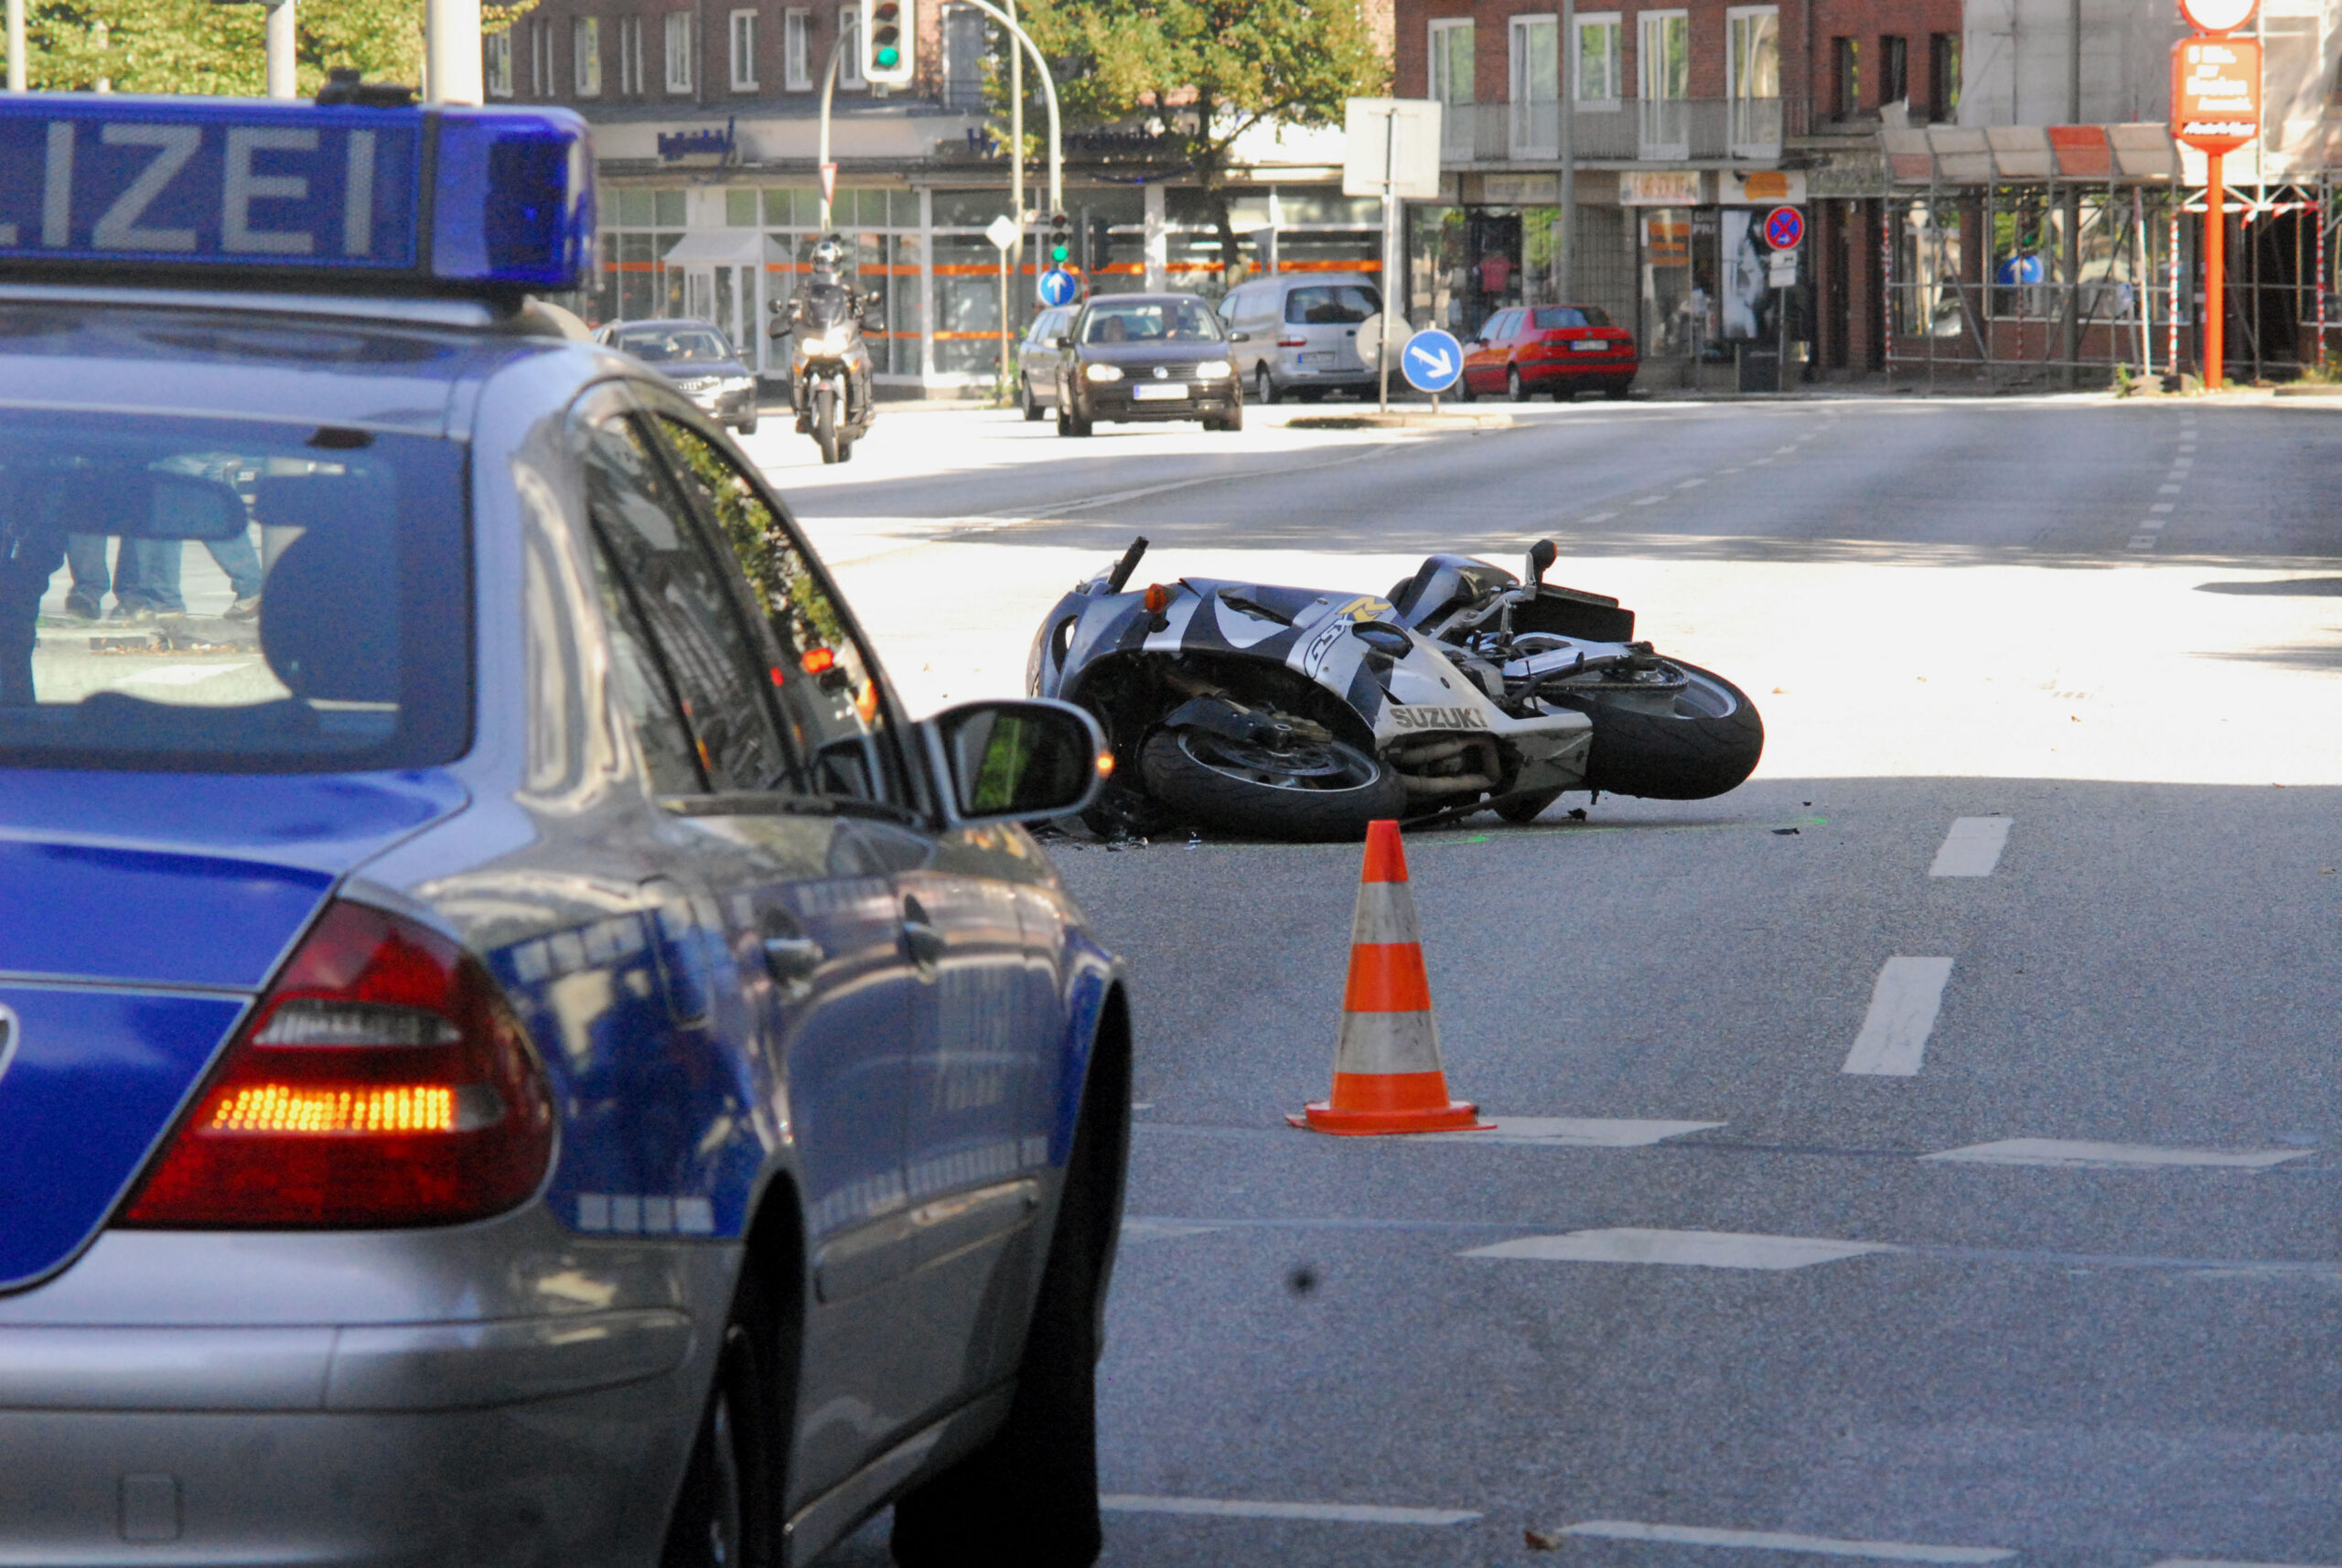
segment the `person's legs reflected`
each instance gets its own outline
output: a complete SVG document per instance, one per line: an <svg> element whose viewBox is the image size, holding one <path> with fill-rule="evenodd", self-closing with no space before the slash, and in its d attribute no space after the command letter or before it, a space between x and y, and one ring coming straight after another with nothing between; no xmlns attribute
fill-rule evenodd
<svg viewBox="0 0 2342 1568"><path fill-rule="evenodd" d="M67 612L85 619L99 619L103 614L103 600L113 585L107 561L108 540L105 535L76 534L67 536L66 556L73 583L66 600Z"/></svg>
<svg viewBox="0 0 2342 1568"><path fill-rule="evenodd" d="M206 545L212 558L230 579L234 602L225 613L227 619L252 619L258 613L263 574L259 555L248 530L222 541L206 541Z"/></svg>
<svg viewBox="0 0 2342 1568"><path fill-rule="evenodd" d="M30 705L36 703L31 658L37 640L37 625L39 605L64 551L56 536L11 537L0 532L0 705Z"/></svg>
<svg viewBox="0 0 2342 1568"><path fill-rule="evenodd" d="M126 617L139 613L184 614L185 605L180 587L181 557L185 542L175 540L125 539L116 560L115 592L118 611Z"/></svg>

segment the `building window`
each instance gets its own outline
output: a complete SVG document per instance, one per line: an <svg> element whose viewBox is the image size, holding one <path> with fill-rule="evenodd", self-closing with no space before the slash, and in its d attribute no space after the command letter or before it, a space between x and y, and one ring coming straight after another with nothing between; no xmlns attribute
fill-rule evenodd
<svg viewBox="0 0 2342 1568"><path fill-rule="evenodd" d="M572 21L574 86L575 94L581 98L598 97L602 91L602 68L599 19L591 17L577 17Z"/></svg>
<svg viewBox="0 0 2342 1568"><path fill-rule="evenodd" d="M549 19L539 18L530 21L531 58L531 96L541 100L552 97L554 76L553 59L553 24Z"/></svg>
<svg viewBox="0 0 2342 1568"><path fill-rule="evenodd" d="M1861 99L1859 38L1839 35L1832 39L1831 103L1833 117L1842 120L1852 118L1860 112Z"/></svg>
<svg viewBox="0 0 2342 1568"><path fill-rule="evenodd" d="M1558 153L1560 143L1558 17L1531 16L1511 17L1509 31L1511 123L1510 145L1514 156L1552 156Z"/></svg>
<svg viewBox="0 0 2342 1568"><path fill-rule="evenodd" d="M1778 7L1747 6L1726 10L1726 78L1731 149L1735 156L1765 156L1778 147L1782 136Z"/></svg>
<svg viewBox="0 0 2342 1568"><path fill-rule="evenodd" d="M1644 158L1682 159L1689 156L1689 22L1687 11L1643 12L1638 18L1638 82L1641 109L1639 152Z"/></svg>
<svg viewBox="0 0 2342 1568"><path fill-rule="evenodd" d="M860 42L857 36L853 47L843 51L839 65L838 79L840 86L849 90L864 90L869 85L860 73L861 53ZM859 5L840 5L836 14L836 26L841 36L851 27L858 32L859 17Z"/></svg>
<svg viewBox="0 0 2342 1568"><path fill-rule="evenodd" d="M1475 25L1469 20L1443 20L1429 23L1430 97L1443 104L1443 139L1445 150L1470 156L1476 142Z"/></svg>
<svg viewBox="0 0 2342 1568"><path fill-rule="evenodd" d="M787 91L800 91L810 90L813 84L811 75L811 18L809 10L792 9L784 12L784 86Z"/></svg>
<svg viewBox="0 0 2342 1568"><path fill-rule="evenodd" d="M641 18L638 16L627 16L618 20L618 48L619 93L624 96L640 96L644 90Z"/></svg>
<svg viewBox="0 0 2342 1568"><path fill-rule="evenodd" d="M1576 20L1575 61L1577 107L1581 110L1595 109L1615 110L1620 106L1623 92L1622 20L1618 12L1596 14L1580 13Z"/></svg>
<svg viewBox="0 0 2342 1568"><path fill-rule="evenodd" d="M729 16L729 85L733 91L753 91L758 85L756 70L756 54L757 14L753 10L733 10Z"/></svg>
<svg viewBox="0 0 2342 1568"><path fill-rule="evenodd" d="M1907 101L1909 95L1907 59L1907 41L1904 37L1888 35L1880 38L1880 105Z"/></svg>
<svg viewBox="0 0 2342 1568"><path fill-rule="evenodd" d="M1954 33L1936 33L1929 37L1927 117L1939 122L1950 122L1956 119L1961 84L1961 35Z"/></svg>
<svg viewBox="0 0 2342 1568"><path fill-rule="evenodd" d="M985 16L971 6L946 6L941 13L940 35L944 54L943 107L966 112L983 107L983 64L985 48Z"/></svg>
<svg viewBox="0 0 2342 1568"><path fill-rule="evenodd" d="M512 98L514 94L511 32L509 28L504 32L489 35L484 40L485 52L484 71L488 94L495 98Z"/></svg>
<svg viewBox="0 0 2342 1568"><path fill-rule="evenodd" d="M693 91L693 16L688 11L669 14L664 20L663 49L665 89L670 94L685 94Z"/></svg>

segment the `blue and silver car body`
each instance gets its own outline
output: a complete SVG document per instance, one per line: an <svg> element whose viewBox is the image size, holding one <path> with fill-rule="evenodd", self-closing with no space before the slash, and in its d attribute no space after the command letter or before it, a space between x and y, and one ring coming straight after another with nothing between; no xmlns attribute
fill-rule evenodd
<svg viewBox="0 0 2342 1568"><path fill-rule="evenodd" d="M983 1452L1010 1420L1054 1279L1079 1273L1093 1326L1110 1268L1127 1122L1130 1028L1122 978L1020 822L1077 807L1095 792L1100 738L1058 703L974 704L914 725L778 499L706 417L639 364L533 319L523 291L567 287L592 252L584 126L568 114L31 97L0 104L0 1563L651 1564L703 1524L752 1561L804 1562L889 1500ZM64 608L68 579L113 540L118 576L168 554L180 610L82 623ZM237 623L188 541L258 553L268 574L256 622Z"/></svg>

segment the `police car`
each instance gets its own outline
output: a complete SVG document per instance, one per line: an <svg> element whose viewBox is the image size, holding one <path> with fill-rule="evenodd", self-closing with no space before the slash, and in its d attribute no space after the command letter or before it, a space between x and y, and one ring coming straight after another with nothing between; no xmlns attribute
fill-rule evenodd
<svg viewBox="0 0 2342 1568"><path fill-rule="evenodd" d="M531 296L574 287L593 250L586 128L565 113L29 96L0 100L0 1558L25 1563L703 1565L803 1562L891 1500L901 1561L1087 1563L1098 1548L1091 1392L1126 1148L1130 1028L1122 980L1020 822L1081 808L1108 764L1090 720L1052 703L977 703L908 723L850 613L774 494L707 418L637 361L565 337Z"/></svg>

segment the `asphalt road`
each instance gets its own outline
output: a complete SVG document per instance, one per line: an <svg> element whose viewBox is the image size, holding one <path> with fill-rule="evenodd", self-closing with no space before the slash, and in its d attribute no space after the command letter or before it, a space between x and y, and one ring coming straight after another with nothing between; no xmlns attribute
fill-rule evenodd
<svg viewBox="0 0 2342 1568"><path fill-rule="evenodd" d="M2342 903L2342 522L2333 493L2342 413L2251 399L2133 404L2080 399L1533 407L1512 431L1420 437L1143 427L1072 443L993 415L887 415L852 469L805 468L787 435L758 440L916 705L1016 687L1030 627L1075 575L1143 532L1157 543L1144 576L1194 572L1380 590L1431 547L1513 554L1541 532L1563 542L1554 580L1623 595L1660 645L1735 678L1767 715L1768 754L1755 780L1720 800L1670 805L1571 796L1530 829L1480 820L1407 843L1450 1081L1500 1129L1438 1140L1338 1140L1287 1130L1282 1117L1326 1090L1358 851L1209 842L1058 848L1066 877L1132 971L1140 1030L1134 1163L1101 1391L1112 1564L1792 1564L1853 1559L2143 1568L2164 1563L2342 1564L2342 1069L2336 1057ZM835 1568L883 1561L882 1524L838 1551Z"/></svg>

